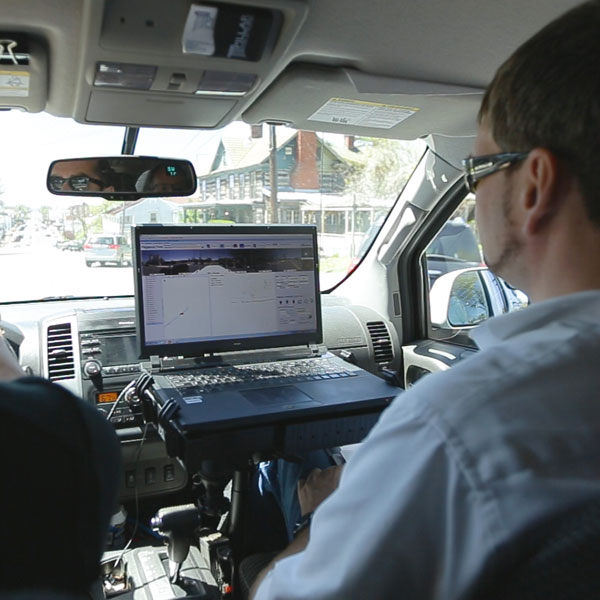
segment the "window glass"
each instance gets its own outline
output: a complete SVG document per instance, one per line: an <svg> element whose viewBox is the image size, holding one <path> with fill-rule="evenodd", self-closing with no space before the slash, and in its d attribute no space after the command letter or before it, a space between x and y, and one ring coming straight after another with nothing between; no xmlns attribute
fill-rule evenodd
<svg viewBox="0 0 600 600"><path fill-rule="evenodd" d="M108 245L113 243L113 237L106 237L92 236L90 239L90 243L97 244L103 244Z"/></svg>
<svg viewBox="0 0 600 600"><path fill-rule="evenodd" d="M186 198L154 198L125 203L94 198L53 196L46 189L47 166L56 159L120 154L125 128L85 125L49 115L8 111L0 113L0 126L10 146L0 162L0 272L11 285L0 288L0 302L34 300L51 296L104 296L133 294L133 272L127 260L100 261L87 253L83 243L93 235L130 237L130 226L141 223L196 224L313 224L317 227L320 258L321 290L328 290L349 274L372 244L382 224L426 148L422 140L409 142L302 131L275 126L276 147L271 152L269 127L263 127L262 137L252 138L249 125L237 122L219 131L173 130L161 128L141 128L135 150L136 154L190 159L196 169L199 187L193 196ZM270 174L274 169L278 176L272 185Z"/></svg>
<svg viewBox="0 0 600 600"><path fill-rule="evenodd" d="M528 304L528 299L524 293L513 288L486 268L475 220L475 196L469 193L439 231L425 251L428 279L430 291L430 315L435 314L435 323L448 322L452 327L473 326L492 316L525 308ZM454 282L453 286L446 285L444 279L457 271L463 272ZM441 307L447 312L445 320L440 314Z"/></svg>

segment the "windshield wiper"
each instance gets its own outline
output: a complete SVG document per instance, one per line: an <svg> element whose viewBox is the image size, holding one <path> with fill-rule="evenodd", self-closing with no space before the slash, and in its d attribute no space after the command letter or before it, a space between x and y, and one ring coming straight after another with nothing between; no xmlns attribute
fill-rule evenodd
<svg viewBox="0 0 600 600"><path fill-rule="evenodd" d="M93 299L106 300L122 298L132 298L133 294L123 294L121 295L109 295L78 296L72 295L52 296L48 296L37 299L12 301L0 302L0 305L22 304L29 303L50 302L57 301L80 300L88 300Z"/></svg>
<svg viewBox="0 0 600 600"><path fill-rule="evenodd" d="M69 295L59 296L47 296L36 301L40 302L59 301L77 299L77 300L100 299L108 300L114 298L124 298L133 297L133 294L123 294L121 295L104 295L82 296Z"/></svg>

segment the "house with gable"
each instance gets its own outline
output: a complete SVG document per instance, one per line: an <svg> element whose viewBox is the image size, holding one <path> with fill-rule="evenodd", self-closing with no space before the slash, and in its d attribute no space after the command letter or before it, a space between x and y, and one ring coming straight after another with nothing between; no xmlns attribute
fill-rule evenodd
<svg viewBox="0 0 600 600"><path fill-rule="evenodd" d="M285 224L315 224L319 230L320 244L326 253L346 252L348 244L360 239L375 220L378 212L377 207L357 204L356 198L348 188L347 179L354 166L361 164L362 158L351 137L347 137L344 147L329 143L314 132L279 128L277 134L277 181L278 221ZM199 175L197 197L181 205L183 223L266 223L271 194L269 138L265 136L257 139L243 138L222 138L207 172Z"/></svg>
<svg viewBox="0 0 600 600"><path fill-rule="evenodd" d="M102 214L102 231L106 233L124 233L128 236L130 227L135 225L156 223L171 224L177 224L181 222L181 204L188 200L179 198L145 198L132 202L115 203L114 208Z"/></svg>

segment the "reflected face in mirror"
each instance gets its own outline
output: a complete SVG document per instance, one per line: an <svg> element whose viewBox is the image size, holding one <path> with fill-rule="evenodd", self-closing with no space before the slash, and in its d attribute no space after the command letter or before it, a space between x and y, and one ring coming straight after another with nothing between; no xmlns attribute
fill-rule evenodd
<svg viewBox="0 0 600 600"><path fill-rule="evenodd" d="M49 180L52 189L56 191L96 192L100 191L113 192L114 186L111 180L115 174L108 165L95 159L89 160L78 160L59 162L55 164L50 175Z"/></svg>
<svg viewBox="0 0 600 600"><path fill-rule="evenodd" d="M149 193L169 193L180 192L185 193L189 191L189 178L179 169L174 166L166 166L160 165L141 176L144 178L142 190Z"/></svg>

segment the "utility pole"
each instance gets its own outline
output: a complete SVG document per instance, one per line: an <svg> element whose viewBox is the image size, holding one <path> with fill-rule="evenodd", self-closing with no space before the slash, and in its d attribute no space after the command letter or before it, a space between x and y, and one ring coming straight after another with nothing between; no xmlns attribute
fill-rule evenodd
<svg viewBox="0 0 600 600"><path fill-rule="evenodd" d="M270 223L279 223L278 212L278 180L277 159L276 154L277 150L276 135L276 125L269 125L270 133L269 163L270 167L270 194L269 211Z"/></svg>

